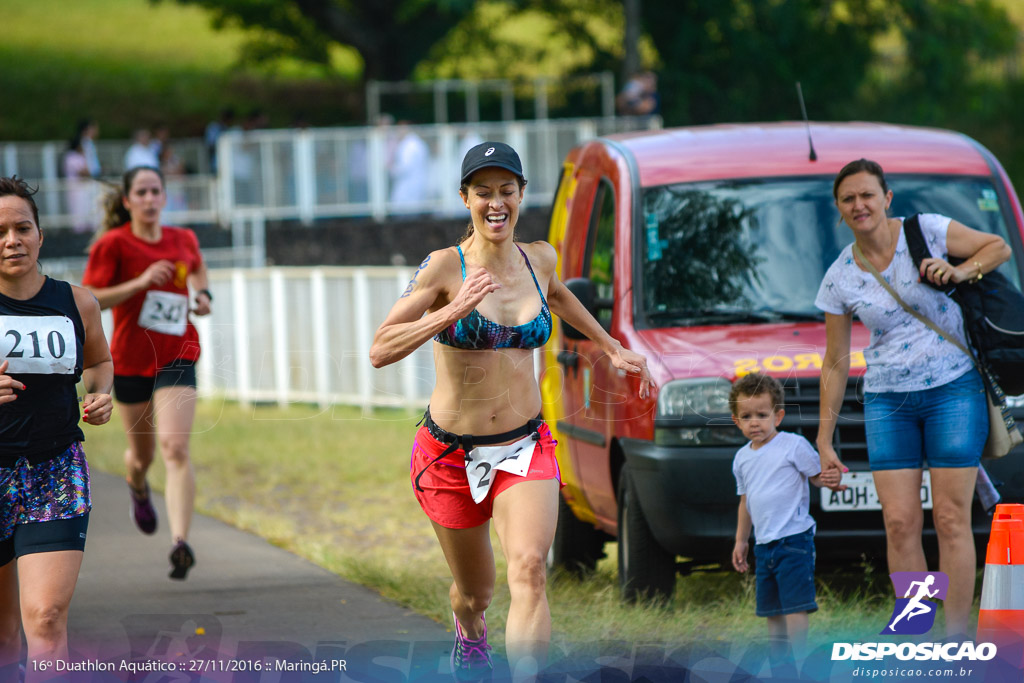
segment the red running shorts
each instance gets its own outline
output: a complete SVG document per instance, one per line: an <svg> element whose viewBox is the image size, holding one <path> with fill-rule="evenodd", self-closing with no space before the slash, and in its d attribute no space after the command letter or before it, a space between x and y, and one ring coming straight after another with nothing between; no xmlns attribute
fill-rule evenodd
<svg viewBox="0 0 1024 683"><path fill-rule="evenodd" d="M434 438L424 425L417 431L411 455L410 474L415 495L423 510L431 520L446 528L461 529L479 526L491 519L494 498L513 485L524 481L556 479L562 484L555 454L555 442L547 425L543 423L539 430L540 439L525 477L495 469L495 477L487 496L478 504L473 501L465 470L463 449L457 449L437 462L429 464L449 446ZM419 480L420 491L415 487L415 478L426 468Z"/></svg>

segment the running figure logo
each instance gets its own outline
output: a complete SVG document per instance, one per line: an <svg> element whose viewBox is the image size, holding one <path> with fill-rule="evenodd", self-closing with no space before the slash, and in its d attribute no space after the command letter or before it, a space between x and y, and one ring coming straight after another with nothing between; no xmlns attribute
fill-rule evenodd
<svg viewBox="0 0 1024 683"><path fill-rule="evenodd" d="M949 582L948 576L941 572L895 572L890 575L897 596L896 603L888 624L880 634L920 635L929 631L934 623L937 608L937 604L929 599L946 599Z"/></svg>

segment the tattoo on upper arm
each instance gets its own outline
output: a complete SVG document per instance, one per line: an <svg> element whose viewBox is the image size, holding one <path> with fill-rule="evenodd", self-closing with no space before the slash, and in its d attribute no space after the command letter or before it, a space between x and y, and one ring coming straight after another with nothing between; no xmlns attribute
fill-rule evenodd
<svg viewBox="0 0 1024 683"><path fill-rule="evenodd" d="M420 265L407 286L400 298L405 298L411 295L414 289L418 275L425 269L431 257L430 257L429 253Z"/></svg>

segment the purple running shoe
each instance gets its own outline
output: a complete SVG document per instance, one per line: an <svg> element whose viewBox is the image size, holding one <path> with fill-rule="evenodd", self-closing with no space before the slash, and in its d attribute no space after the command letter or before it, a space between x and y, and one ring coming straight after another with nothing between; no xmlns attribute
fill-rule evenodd
<svg viewBox="0 0 1024 683"><path fill-rule="evenodd" d="M453 612L456 635L455 644L451 656L451 665L453 677L457 681L476 681L490 679L493 670L493 666L490 655L490 647L487 642L486 622L484 620L484 634L478 639L474 640L466 638L458 621Z"/></svg>
<svg viewBox="0 0 1024 683"><path fill-rule="evenodd" d="M147 534L152 534L156 531L157 525L157 514L152 504L149 486L147 482L143 495L141 495L129 484L132 503L130 510L130 517L141 532Z"/></svg>

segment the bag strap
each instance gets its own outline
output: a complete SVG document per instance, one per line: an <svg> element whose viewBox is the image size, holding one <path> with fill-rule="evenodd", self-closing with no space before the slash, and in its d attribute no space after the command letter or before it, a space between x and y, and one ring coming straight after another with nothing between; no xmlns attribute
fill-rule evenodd
<svg viewBox="0 0 1024 683"><path fill-rule="evenodd" d="M903 220L903 230L910 255L916 269L920 272L920 265L923 259L933 257L922 232L919 220L920 213L916 213ZM949 294L956 289L956 285L951 282L945 285L936 284L925 278L921 278L922 283L938 291Z"/></svg>
<svg viewBox="0 0 1024 683"><path fill-rule="evenodd" d="M965 353L980 371L980 366L972 353L953 336L941 328L923 314L909 306L863 254L858 244L854 242L852 249L855 256L871 273L878 282L901 306L904 310L933 331Z"/></svg>
<svg viewBox="0 0 1024 683"><path fill-rule="evenodd" d="M927 245L922 232L919 221L919 214L913 214L903 220L903 230L911 257L915 266L919 268L922 260L931 256L930 251Z"/></svg>

